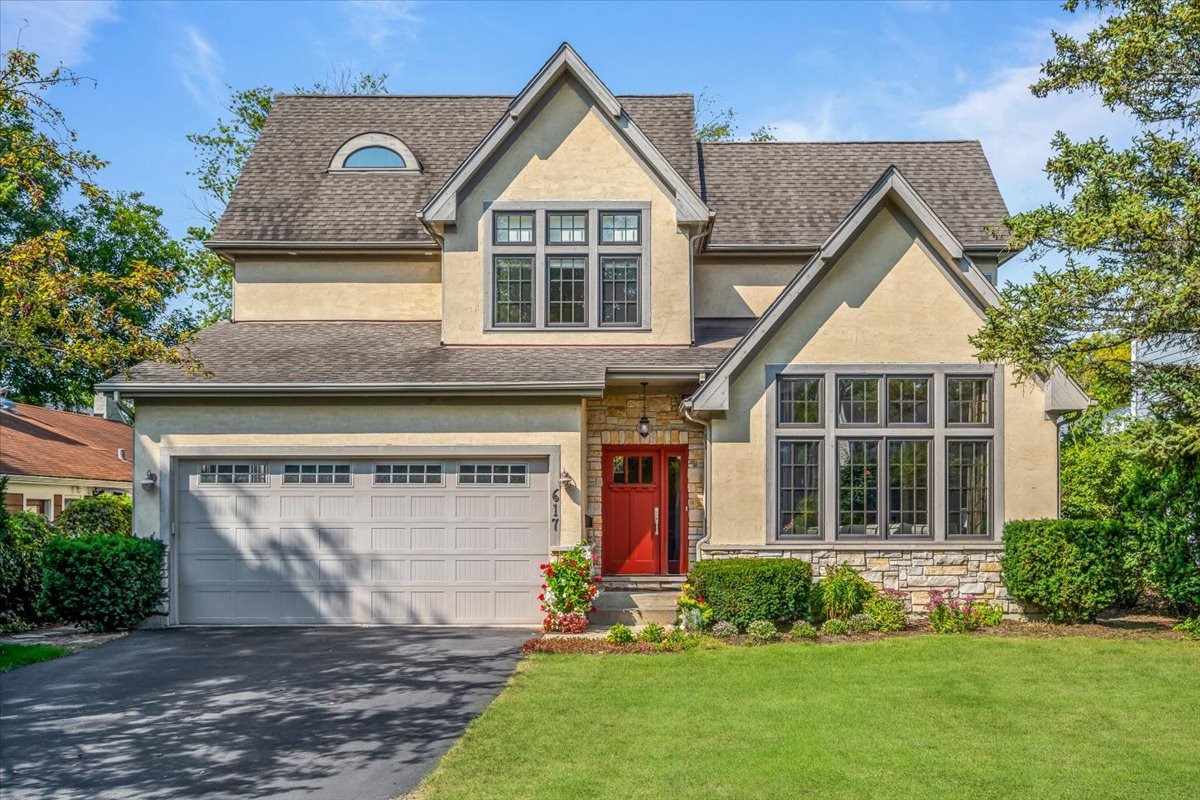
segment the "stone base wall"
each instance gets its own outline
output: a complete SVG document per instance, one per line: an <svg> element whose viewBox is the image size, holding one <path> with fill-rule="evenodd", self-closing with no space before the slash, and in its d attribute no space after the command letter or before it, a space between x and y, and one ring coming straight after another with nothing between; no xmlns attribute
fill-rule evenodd
<svg viewBox="0 0 1200 800"><path fill-rule="evenodd" d="M923 614L931 589L948 589L957 596L968 595L999 604L1003 608L1006 618L1024 618L1024 610L1009 594L1002 581L1000 560L1001 550L839 550L736 549L735 548L705 547L705 556L714 558L751 557L798 558L813 564L814 580L821 578L834 566L848 564L861 571L864 578L877 586L903 591L907 596L906 604L910 614Z"/></svg>
<svg viewBox="0 0 1200 800"><path fill-rule="evenodd" d="M694 563L697 542L703 537L704 479L704 428L682 418L678 410L683 394L648 390L646 397L646 414L651 422L652 431L649 437L642 439L636 429L643 412L642 391L640 387L610 388L603 397L586 400L587 496L586 514L592 518L592 526L588 532L588 542L599 553L603 546L602 488L603 484L602 446L611 444L648 445L678 445L687 447L686 484L687 497L688 563Z"/></svg>

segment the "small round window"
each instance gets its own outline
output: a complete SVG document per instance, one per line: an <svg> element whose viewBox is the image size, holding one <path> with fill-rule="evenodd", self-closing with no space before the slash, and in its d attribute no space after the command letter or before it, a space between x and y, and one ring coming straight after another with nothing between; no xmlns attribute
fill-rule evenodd
<svg viewBox="0 0 1200 800"><path fill-rule="evenodd" d="M342 167L348 169L402 169L406 167L406 163L403 157L393 150L382 146L368 146L357 149L345 158Z"/></svg>

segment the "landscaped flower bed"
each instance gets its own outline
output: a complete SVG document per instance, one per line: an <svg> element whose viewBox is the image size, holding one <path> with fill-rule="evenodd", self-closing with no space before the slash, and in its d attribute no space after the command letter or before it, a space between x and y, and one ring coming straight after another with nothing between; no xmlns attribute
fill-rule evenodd
<svg viewBox="0 0 1200 800"><path fill-rule="evenodd" d="M557 560L540 565L543 575L539 600L545 616L542 627L545 632L582 633L587 630L588 622L587 614L595 611L594 600L601 591L601 578L593 576L593 565L596 558L590 547L580 544L561 554Z"/></svg>

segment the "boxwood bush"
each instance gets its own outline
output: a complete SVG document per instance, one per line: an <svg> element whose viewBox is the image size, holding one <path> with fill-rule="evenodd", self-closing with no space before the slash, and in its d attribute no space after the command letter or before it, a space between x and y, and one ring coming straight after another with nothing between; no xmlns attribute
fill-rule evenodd
<svg viewBox="0 0 1200 800"><path fill-rule="evenodd" d="M80 498L69 503L56 518L54 525L64 536L114 535L132 535L132 500L128 496L109 494Z"/></svg>
<svg viewBox="0 0 1200 800"><path fill-rule="evenodd" d="M1122 524L1114 521L1041 519L1012 521L1004 527L1004 552L1001 558L1004 580L1011 595L1018 600L1038 607L1054 622L1074 623L1094 621L1099 613L1113 606L1121 596L1127 582L1124 567L1127 544L1126 532Z"/></svg>
<svg viewBox="0 0 1200 800"><path fill-rule="evenodd" d="M688 578L698 597L703 597L712 610L714 620L725 621L744 629L754 620L767 620L777 624L789 624L806 615L812 580L811 565L800 560L779 558L734 558L699 561L692 568Z"/></svg>
<svg viewBox="0 0 1200 800"><path fill-rule="evenodd" d="M132 628L157 611L165 598L162 578L165 547L162 541L121 535L99 535L80 538L63 538L52 540L43 550L43 574L39 608L44 617L64 620L97 632Z"/></svg>

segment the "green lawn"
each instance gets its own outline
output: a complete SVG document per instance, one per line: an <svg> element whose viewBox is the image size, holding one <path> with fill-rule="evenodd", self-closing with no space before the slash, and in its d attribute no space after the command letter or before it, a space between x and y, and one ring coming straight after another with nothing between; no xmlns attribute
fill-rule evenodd
<svg viewBox="0 0 1200 800"><path fill-rule="evenodd" d="M8 671L25 665L53 659L68 654L69 650L57 646L42 644L22 644L0 643L0 672Z"/></svg>
<svg viewBox="0 0 1200 800"><path fill-rule="evenodd" d="M507 688L466 733L416 795L421 798L805 798L1040 798L1194 798L1200 779L1200 644L1175 640L1048 639L920 636L841 645L786 644L667 655L622 656L536 655L526 660Z"/></svg>

